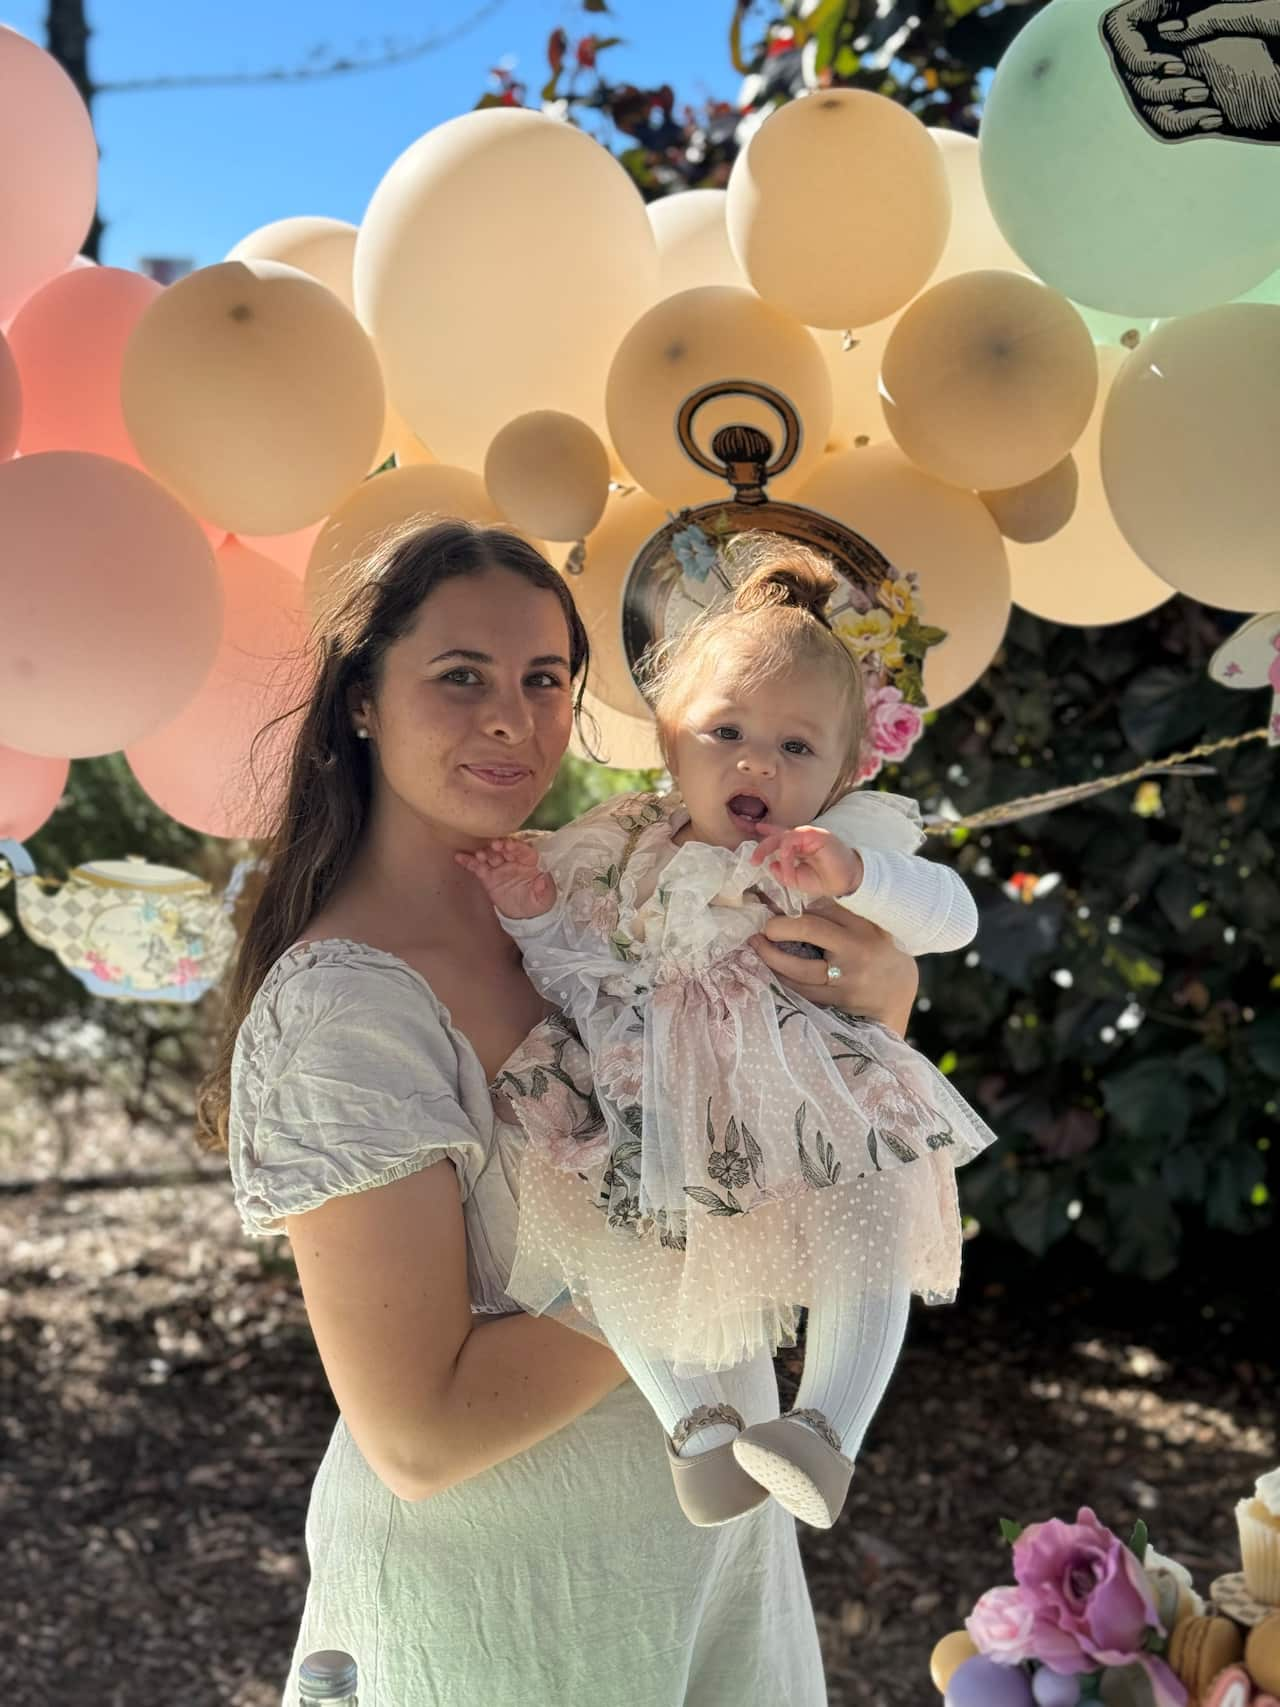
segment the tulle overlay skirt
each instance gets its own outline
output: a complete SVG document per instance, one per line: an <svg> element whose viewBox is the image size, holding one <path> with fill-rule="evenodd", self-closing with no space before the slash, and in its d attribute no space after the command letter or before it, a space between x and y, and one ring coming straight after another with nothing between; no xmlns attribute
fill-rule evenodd
<svg viewBox="0 0 1280 1707"><path fill-rule="evenodd" d="M695 970L681 969L630 990L617 976L578 1023L559 1015L536 1033L496 1087L508 1097L529 1141L521 1165L519 1234L509 1293L522 1307L540 1314L568 1289L575 1306L613 1340L623 1337L686 1372L729 1368L760 1351L793 1343L797 1309L877 1276L908 1275L913 1290L932 1303L950 1301L959 1283L961 1236L954 1170L994 1142L994 1134L930 1063L880 1023L815 1006L786 992L750 948L739 948Z"/></svg>

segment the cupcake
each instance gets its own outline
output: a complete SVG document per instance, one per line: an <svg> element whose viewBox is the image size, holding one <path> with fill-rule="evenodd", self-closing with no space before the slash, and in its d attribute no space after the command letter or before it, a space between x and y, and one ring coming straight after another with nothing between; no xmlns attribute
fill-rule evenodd
<svg viewBox="0 0 1280 1707"><path fill-rule="evenodd" d="M1265 1605L1280 1606L1280 1468L1258 1477L1253 1498L1239 1501L1236 1507L1245 1584L1250 1594Z"/></svg>

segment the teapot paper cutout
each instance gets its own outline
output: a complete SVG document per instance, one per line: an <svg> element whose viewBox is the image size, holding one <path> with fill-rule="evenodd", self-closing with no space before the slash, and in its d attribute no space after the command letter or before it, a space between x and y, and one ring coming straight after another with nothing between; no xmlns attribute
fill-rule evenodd
<svg viewBox="0 0 1280 1707"><path fill-rule="evenodd" d="M237 940L230 914L253 861L238 864L223 896L216 895L208 882L176 868L150 864L139 856L79 864L62 883L39 877L24 846L0 840L0 862L6 862L16 887L18 916L29 938L52 951L91 994L115 999L188 1003L201 999L229 964Z"/></svg>
<svg viewBox="0 0 1280 1707"><path fill-rule="evenodd" d="M1215 651L1209 665L1209 676L1217 683L1234 689L1256 689L1270 686L1272 694L1268 723L1268 746L1280 746L1280 611L1256 616L1248 621Z"/></svg>

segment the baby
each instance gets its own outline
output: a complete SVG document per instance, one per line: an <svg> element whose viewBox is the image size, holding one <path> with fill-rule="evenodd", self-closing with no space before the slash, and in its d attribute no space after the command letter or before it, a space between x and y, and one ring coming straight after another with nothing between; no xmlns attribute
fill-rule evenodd
<svg viewBox="0 0 1280 1707"><path fill-rule="evenodd" d="M955 1297L961 1243L953 1173L995 1136L930 1064L888 1028L786 992L749 944L773 912L800 913L804 897L832 896L886 929L912 954L961 948L976 930L974 902L954 871L917 857L922 837L915 805L884 793L851 793L863 752L865 713L860 668L823 615L837 578L823 559L805 548L766 538L763 559L738 587L730 608L701 617L654 661L647 682L675 792L615 798L538 843L511 838L458 858L486 887L536 986L561 1009L587 1050L593 1087L585 1094L565 1067L565 1050L527 1074L504 1077L528 1140L521 1166L519 1236L509 1295L534 1312L565 1291L604 1334L664 1425L678 1497L694 1523L730 1522L771 1495L802 1520L826 1528L843 1507L857 1450L899 1354L912 1291L938 1301ZM798 1305L809 1308L804 1376L791 1414L752 1422L726 1404L716 1373L793 1340ZM590 1118L573 1123L565 1095L587 1096Z"/></svg>

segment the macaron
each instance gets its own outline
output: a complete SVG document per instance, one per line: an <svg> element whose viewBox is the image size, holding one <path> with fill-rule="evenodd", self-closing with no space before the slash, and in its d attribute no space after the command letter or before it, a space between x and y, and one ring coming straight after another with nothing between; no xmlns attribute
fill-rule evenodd
<svg viewBox="0 0 1280 1707"><path fill-rule="evenodd" d="M1194 1700L1202 1696L1219 1674L1240 1661L1244 1646L1243 1636L1237 1626L1227 1618L1208 1615L1188 1618L1176 1625L1170 1638L1167 1660Z"/></svg>
<svg viewBox="0 0 1280 1707"><path fill-rule="evenodd" d="M945 1694L954 1673L962 1663L978 1654L978 1649L966 1630L959 1630L948 1633L937 1642L930 1659L930 1675L935 1686L940 1693Z"/></svg>
<svg viewBox="0 0 1280 1707"><path fill-rule="evenodd" d="M1280 1611L1269 1616L1251 1630L1246 1641L1244 1656L1244 1662L1257 1688L1272 1696L1280 1696Z"/></svg>

